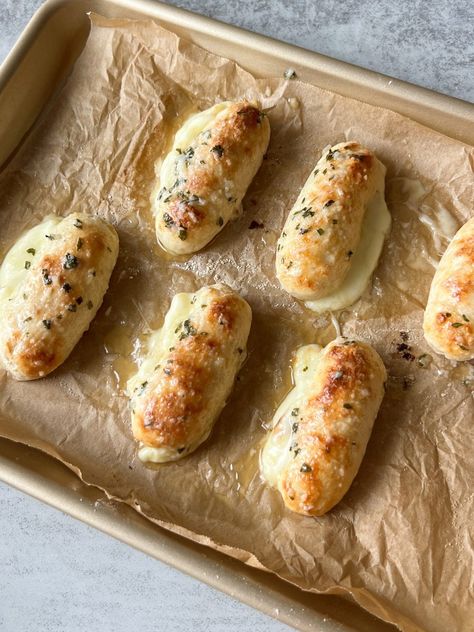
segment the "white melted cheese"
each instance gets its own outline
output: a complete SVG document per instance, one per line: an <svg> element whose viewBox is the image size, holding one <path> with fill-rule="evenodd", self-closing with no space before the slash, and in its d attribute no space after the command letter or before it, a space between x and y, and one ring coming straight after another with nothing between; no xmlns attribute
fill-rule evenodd
<svg viewBox="0 0 474 632"><path fill-rule="evenodd" d="M198 303L200 294L207 289L204 288L195 293L180 293L174 296L164 322L162 328L150 335L147 346L147 352L140 365L137 373L128 380L126 389L128 395L132 398L136 389L140 389L141 384L149 380L154 373L157 365L162 363L169 352L170 347L174 346L180 336L177 330L180 324L190 317L194 303ZM142 462L163 463L180 459L184 455L175 449L165 446L157 448L141 444L138 453L138 457ZM187 453L193 450L193 446L189 446Z"/></svg>
<svg viewBox="0 0 474 632"><path fill-rule="evenodd" d="M51 247L51 241L44 235L52 235L57 237L57 230L59 224L64 218L52 215L48 215L43 222L29 230L22 236L18 240L8 252L0 268L0 303L13 299L22 285L29 271L25 266L25 262L30 262L30 267L34 267L35 261L39 261L46 250ZM28 253L27 249L35 248L35 254Z"/></svg>
<svg viewBox="0 0 474 632"><path fill-rule="evenodd" d="M232 104L230 102L222 102L206 110L193 115L183 124L176 134L173 142L173 146L163 162L160 172L160 187L165 187L170 188L176 180L177 175L182 175L182 167L185 163L185 156L177 151L178 149L184 152L195 140L198 135L214 124L216 116Z"/></svg>
<svg viewBox="0 0 474 632"><path fill-rule="evenodd" d="M277 487L280 474L295 455L290 448L293 441L292 425L297 420L297 416L290 414L296 408L300 408L310 390L321 357L322 347L316 344L311 344L300 348L297 352L293 370L294 387L285 398L274 415L270 435L260 455L260 467L263 478L273 487Z"/></svg>
<svg viewBox="0 0 474 632"><path fill-rule="evenodd" d="M199 292L195 293L182 293L176 294L173 298L162 327L151 334L147 342L146 349L146 353L141 362L137 373L128 380L126 389L129 396L133 398L134 390L144 382L148 380L155 371L155 367L163 361L164 357L168 355L170 347L173 347L177 340L179 335L176 331L180 323L189 318L193 305L192 301L194 296L199 296Z"/></svg>
<svg viewBox="0 0 474 632"><path fill-rule="evenodd" d="M352 263L348 273L340 287L333 293L318 300L305 302L306 306L311 310L318 313L343 309L351 305L358 300L366 288L375 269L382 250L385 239L391 227L391 216L386 204L383 192L378 191L368 204L362 225L360 241L352 257Z"/></svg>

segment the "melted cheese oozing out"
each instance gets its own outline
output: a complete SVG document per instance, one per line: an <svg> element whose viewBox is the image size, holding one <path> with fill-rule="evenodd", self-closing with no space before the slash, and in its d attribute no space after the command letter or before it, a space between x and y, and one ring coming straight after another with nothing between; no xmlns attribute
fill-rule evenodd
<svg viewBox="0 0 474 632"><path fill-rule="evenodd" d="M160 173L160 187L165 187L170 188L176 180L177 175L181 175L181 173L176 173L178 166L178 171L181 172L179 165L181 159L184 166L185 156L181 156L176 150L179 149L184 152L194 141L198 135L213 125L217 115L231 105L231 102L222 102L202 112L200 112L190 117L177 132L174 139L172 148L163 162Z"/></svg>
<svg viewBox="0 0 474 632"><path fill-rule="evenodd" d="M132 397L135 390L153 375L157 364L161 364L169 352L169 348L175 345L179 335L176 331L180 323L189 318L194 303L199 304L199 296L205 288L195 293L180 293L174 296L162 327L150 336L147 346L148 350L136 374L127 381L127 394ZM161 463L179 459L183 456L174 448L163 447L157 448L142 445L139 449L138 454L139 459L143 462ZM188 452L192 450L193 446L189 446Z"/></svg>
<svg viewBox="0 0 474 632"><path fill-rule="evenodd" d="M360 240L352 259L352 263L348 273L340 287L333 293L318 300L305 302L306 307L317 313L321 313L331 310L338 310L348 307L358 300L368 285L372 274L375 269L382 250L385 238L391 227L391 216L386 204L383 191L378 191L369 203L363 221Z"/></svg>
<svg viewBox="0 0 474 632"><path fill-rule="evenodd" d="M51 241L44 235L53 235L57 238L57 229L58 225L64 218L51 215L46 217L43 222L26 232L13 246L8 252L4 260L0 269L0 302L7 301L15 297L17 293L24 281L28 271L25 267L25 262L29 261L33 267L35 261L39 260L47 249L51 247ZM35 254L28 253L27 249L35 248Z"/></svg>
<svg viewBox="0 0 474 632"><path fill-rule="evenodd" d="M274 415L272 423L272 430L260 456L260 468L263 478L272 486L276 488L280 474L294 456L290 449L293 439L292 426L295 420L295 416L291 415L292 410L300 407L302 402L306 399L315 375L323 348L316 344L311 344L300 348L297 352L293 370L293 380L295 385L285 398Z"/></svg>

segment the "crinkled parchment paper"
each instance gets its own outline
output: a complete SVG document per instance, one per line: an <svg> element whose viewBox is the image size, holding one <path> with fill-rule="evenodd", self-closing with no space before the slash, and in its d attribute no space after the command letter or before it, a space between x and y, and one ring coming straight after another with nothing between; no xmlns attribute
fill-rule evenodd
<svg viewBox="0 0 474 632"><path fill-rule="evenodd" d="M471 366L453 364L431 354L421 334L422 313L435 265L455 230L472 214L474 150L393 113L332 94L297 81L257 80L231 61L214 56L148 21L106 20L94 16L91 36L69 80L0 176L0 252L2 256L22 232L52 212L65 215L77 209L112 220L120 235L120 255L103 308L68 360L47 379L21 384L0 373L0 435L43 449L70 465L85 481L130 504L159 524L273 573L307 590L351 594L366 608L406 630L452 631L473 630L474 434ZM358 303L340 314L343 333L370 341L381 354L390 373L389 386L360 471L349 493L333 511L318 520L287 512L278 494L259 480L258 454L273 411L290 386L291 353L300 345L315 341L326 343L335 336L329 317L317 317L280 290L274 274L275 242L289 208L325 145L355 138L371 147L388 167L387 197L394 224L372 284ZM248 359L210 439L191 456L176 463L149 470L138 461L130 429L128 403L123 388L151 330L160 326L173 294L221 280L238 289L253 307ZM204 252L176 262L157 247L149 202L153 177L177 127L189 113L224 99L259 98L271 119L272 137L267 156L246 197L242 218L227 227ZM254 219L264 228L248 229Z"/></svg>

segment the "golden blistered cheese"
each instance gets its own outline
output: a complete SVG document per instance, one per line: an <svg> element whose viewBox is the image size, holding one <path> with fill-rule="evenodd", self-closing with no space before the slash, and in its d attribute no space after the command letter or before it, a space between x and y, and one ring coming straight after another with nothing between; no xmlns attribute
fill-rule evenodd
<svg viewBox="0 0 474 632"><path fill-rule="evenodd" d="M338 338L323 349L317 344L304 346L298 350L293 370L294 386L275 413L272 429L261 454L261 472L268 483L279 490L287 507L293 511L304 515L321 516L337 504L348 490L360 466L384 393L384 386L387 376L383 361L369 344Z"/></svg>
<svg viewBox="0 0 474 632"><path fill-rule="evenodd" d="M218 234L231 218L236 217L240 211L242 200L261 163L269 142L270 130L268 119L259 109L250 103L243 101L220 103L189 118L176 134L172 148L162 164L159 178L161 188L153 205L156 222L157 239L164 249L175 254L189 254L202 249Z"/></svg>
<svg viewBox="0 0 474 632"><path fill-rule="evenodd" d="M474 216L463 225L453 238L441 259L433 279L424 315L423 329L426 340L435 351L452 360L474 360Z"/></svg>
<svg viewBox="0 0 474 632"><path fill-rule="evenodd" d="M148 352L137 373L128 382L127 389L131 399L132 415L132 430L135 439L141 443L139 457L142 461L160 463L177 460L191 453L207 438L231 391L235 377L246 356L246 345L251 323L251 310L246 301L226 285L218 284L201 288L198 292L177 294L173 299L162 328L151 337Z"/></svg>
<svg viewBox="0 0 474 632"><path fill-rule="evenodd" d="M377 264L385 238L391 226L391 217L384 200L385 168L373 153L356 142L344 142L327 149L306 182L289 215L277 244L276 263L277 276L283 288L293 296L304 301L309 308L318 313L345 308L355 302L364 291Z"/></svg>
<svg viewBox="0 0 474 632"><path fill-rule="evenodd" d="M7 254L0 268L0 359L7 370L18 380L30 380L44 377L64 362L90 324L101 304L118 254L118 237L114 228L103 220L80 213L74 213L66 217L48 216L43 222L26 232L14 245Z"/></svg>

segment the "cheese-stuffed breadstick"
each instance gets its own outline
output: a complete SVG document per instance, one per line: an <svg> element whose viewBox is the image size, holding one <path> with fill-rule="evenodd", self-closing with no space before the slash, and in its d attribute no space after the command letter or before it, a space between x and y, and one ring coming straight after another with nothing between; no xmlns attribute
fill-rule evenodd
<svg viewBox="0 0 474 632"><path fill-rule="evenodd" d="M140 460L161 463L180 459L194 450L207 438L231 391L235 377L246 356L246 345L251 323L251 309L244 299L222 283L208 287L204 287L195 293L181 293L174 296L162 328L152 336L148 353L137 374L129 381L127 389L131 397L132 415L132 427L134 438L142 443L139 453Z"/></svg>
<svg viewBox="0 0 474 632"><path fill-rule="evenodd" d="M437 352L452 360L469 360L474 359L474 218L470 218L455 235L441 259L433 279L425 312L423 326L425 338L432 348Z"/></svg>
<svg viewBox="0 0 474 632"><path fill-rule="evenodd" d="M40 224L30 230L20 238L7 254L0 269L0 358L6 369L18 380L30 380L46 376L66 359L90 324L101 304L118 254L118 237L114 228L103 220L78 213L74 213L64 218L50 215Z"/></svg>
<svg viewBox="0 0 474 632"><path fill-rule="evenodd" d="M283 288L296 298L306 301L309 308L317 312L347 307L358 299L366 287L377 264L385 238L390 228L391 218L384 200L384 188L385 168L372 152L356 142L344 142L327 149L306 182L289 214L277 244L276 263L277 276Z"/></svg>
<svg viewBox="0 0 474 632"><path fill-rule="evenodd" d="M287 507L300 514L318 516L324 514L340 501L349 488L360 466L383 395L386 371L382 361L373 348L366 344L338 338L323 349L318 345L308 345L298 350L294 367L294 386L275 414L272 429L262 453L261 467L264 478L279 490Z"/></svg>
<svg viewBox="0 0 474 632"><path fill-rule="evenodd" d="M268 119L258 108L246 101L220 103L189 118L176 134L172 148L162 164L160 175L160 190L154 203L157 239L164 249L175 254L193 253L203 248L218 234L231 218L236 217L240 210L243 197L260 166L269 142L270 130Z"/></svg>

